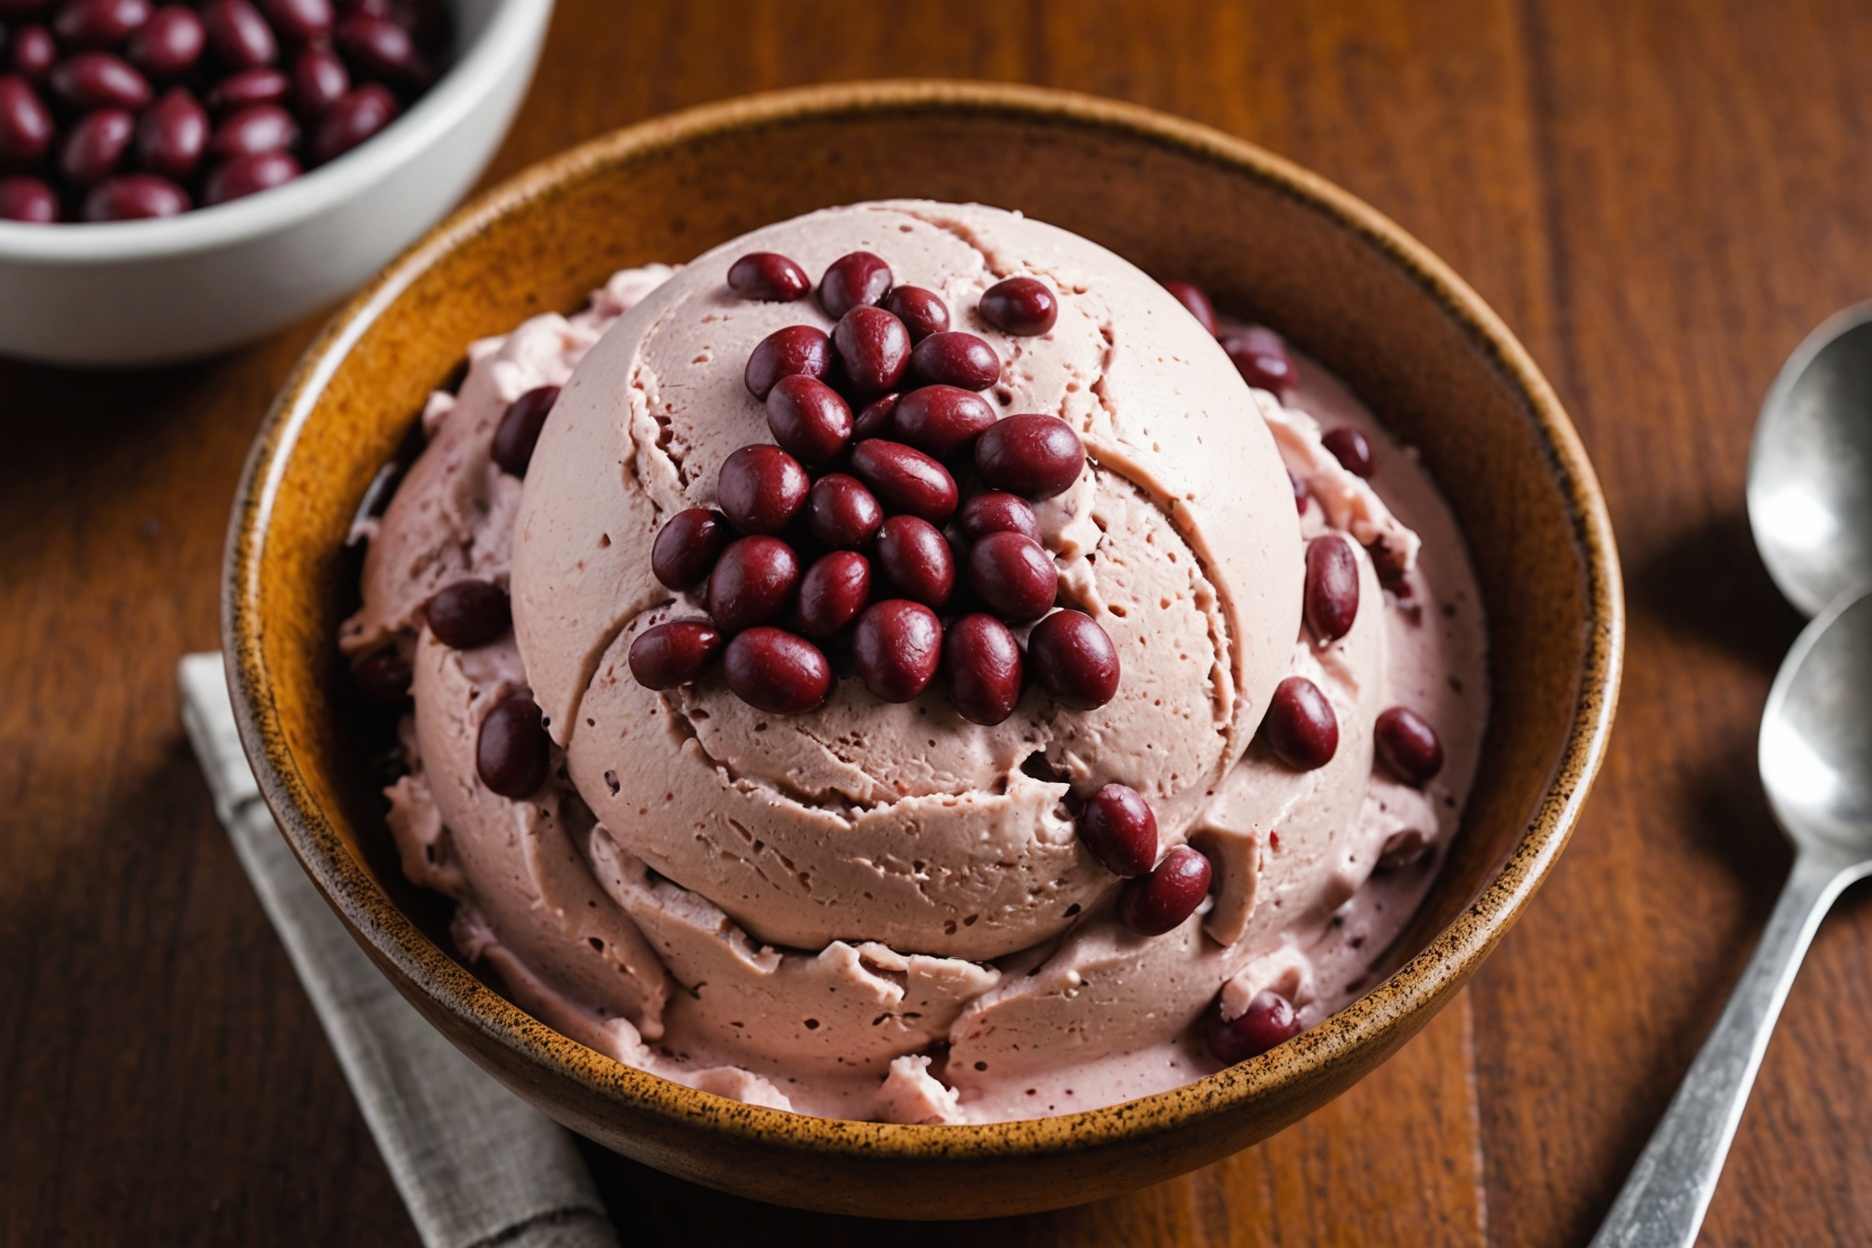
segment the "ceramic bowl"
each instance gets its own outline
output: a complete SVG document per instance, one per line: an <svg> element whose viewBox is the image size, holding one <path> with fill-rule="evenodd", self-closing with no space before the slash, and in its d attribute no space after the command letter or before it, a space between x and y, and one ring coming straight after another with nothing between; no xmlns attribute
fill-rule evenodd
<svg viewBox="0 0 1872 1248"><path fill-rule="evenodd" d="M1624 624L1613 533L1589 463L1552 390L1499 319L1441 262L1379 214L1321 179L1250 145L1198 126L1116 103L1019 87L886 82L814 89L719 104L624 130L528 171L460 212L397 262L328 326L287 386L257 443L237 502L225 576L225 642L238 719L263 792L307 870L371 956L430 1021L513 1090L589 1138L672 1174L766 1201L892 1217L970 1217L1058 1207L1160 1180L1261 1140L1331 1098L1384 1060L1453 996L1528 903L1566 843L1606 745L1616 698ZM1479 781L1439 883L1402 939L1400 966L1365 997L1273 1052L1172 1092L1069 1116L982 1126L909 1126L815 1119L727 1101L630 1068L556 1033L483 984L446 951L436 899L417 896L399 877L376 782L354 732L334 637L352 590L341 545L361 496L469 342L546 309L568 310L615 268L689 256L758 225L823 206L891 196L990 200L1081 233L1153 271L1201 281L1225 308L1267 320L1346 379L1424 459L1468 532L1489 615L1494 701Z"/></svg>
<svg viewBox="0 0 1872 1248"><path fill-rule="evenodd" d="M507 130L532 75L553 7L552 0L452 0L458 51L454 64L405 114L369 142L288 185L233 202L160 220L53 226L0 223L0 355L79 366L138 366L202 356L269 334L356 289L446 212L478 178Z"/></svg>

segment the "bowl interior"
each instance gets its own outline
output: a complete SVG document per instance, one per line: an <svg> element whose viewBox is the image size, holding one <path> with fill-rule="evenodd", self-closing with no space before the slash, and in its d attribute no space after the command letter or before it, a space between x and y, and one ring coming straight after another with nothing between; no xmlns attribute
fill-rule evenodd
<svg viewBox="0 0 1872 1248"><path fill-rule="evenodd" d="M1418 959L1399 978L1421 981L1364 1020L1378 1030L1450 991L1501 931L1559 850L1598 757L1616 684L1619 614L1614 557L1590 472L1545 385L1485 308L1391 226L1308 176L1204 131L1068 97L953 88L859 92L801 107L730 106L601 141L527 177L443 227L341 318L307 357L256 457L230 559L230 645L241 648L237 683L260 693L251 711L267 744L261 767L287 773L272 794L287 824L322 821L383 891L440 937L441 906L403 884L388 840L370 750L353 727L333 638L355 590L343 538L374 474L397 451L430 389L448 382L469 342L543 310L570 310L613 269L653 261L680 261L752 227L827 205L900 195L991 202L1058 224L1110 247L1152 273L1200 281L1226 310L1266 320L1346 379L1392 429L1418 448L1468 532L1489 618L1494 699L1481 776L1443 876L1399 947L1413 955L1459 918L1472 926L1438 958ZM347 892L371 887L310 863L344 910ZM1376 1051L1402 1039L1369 1032ZM1492 903L1463 916L1488 889Z"/></svg>

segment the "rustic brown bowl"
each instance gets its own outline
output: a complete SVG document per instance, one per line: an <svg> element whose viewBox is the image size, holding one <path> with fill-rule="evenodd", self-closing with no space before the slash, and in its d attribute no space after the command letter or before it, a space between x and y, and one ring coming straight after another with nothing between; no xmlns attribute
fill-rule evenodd
<svg viewBox="0 0 1872 1248"><path fill-rule="evenodd" d="M1330 184L1250 145L1182 121L1107 101L1016 87L913 82L848 85L742 99L643 124L583 146L512 180L449 219L336 316L294 372L257 443L238 497L226 564L225 641L240 730L267 800L300 860L367 952L430 1021L508 1086L575 1130L668 1173L767 1201L912 1219L972 1217L1066 1206L1164 1179L1261 1140L1344 1090L1414 1034L1462 985L1526 905L1564 847L1607 743L1619 680L1624 616L1613 536L1590 464L1550 387L1498 318L1446 266L1386 219ZM688 257L750 228L825 205L896 196L994 200L1103 243L1151 271L1204 283L1225 307L1263 317L1340 374L1424 457L1468 532L1489 615L1495 699L1479 782L1444 874L1402 944L1403 965L1361 1000L1274 1052L1178 1090L1091 1112L988 1126L901 1126L809 1118L728 1101L634 1070L550 1030L481 982L437 943L436 907L398 877L373 773L346 710L334 637L350 589L341 546L360 496L469 343L545 309L568 309L617 267Z"/></svg>

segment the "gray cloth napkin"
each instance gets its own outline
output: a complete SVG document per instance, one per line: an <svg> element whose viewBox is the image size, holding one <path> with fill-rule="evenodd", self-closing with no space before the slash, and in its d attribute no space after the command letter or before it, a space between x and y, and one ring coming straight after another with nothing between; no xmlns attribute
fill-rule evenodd
<svg viewBox="0 0 1872 1248"><path fill-rule="evenodd" d="M297 971L423 1241L431 1248L616 1248L618 1239L570 1135L484 1074L418 1015L360 950L307 878L266 809L240 745L219 653L185 656L178 669L183 719L233 846Z"/></svg>

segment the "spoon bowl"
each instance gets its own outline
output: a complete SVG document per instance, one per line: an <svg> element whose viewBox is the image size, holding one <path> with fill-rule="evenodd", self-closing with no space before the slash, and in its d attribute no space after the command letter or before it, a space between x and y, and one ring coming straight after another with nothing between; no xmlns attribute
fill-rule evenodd
<svg viewBox="0 0 1872 1248"><path fill-rule="evenodd" d="M1759 743L1759 767L1769 800L1784 829L1802 848L1872 860L1872 593L1866 593L1835 606L1809 625L1784 661L1766 704Z"/></svg>

